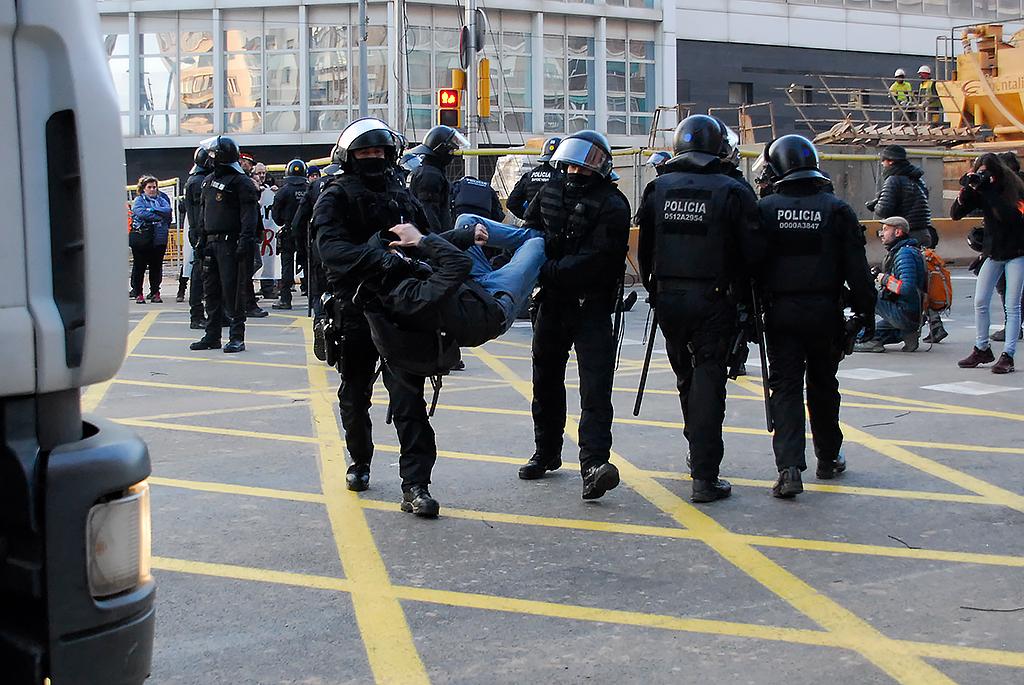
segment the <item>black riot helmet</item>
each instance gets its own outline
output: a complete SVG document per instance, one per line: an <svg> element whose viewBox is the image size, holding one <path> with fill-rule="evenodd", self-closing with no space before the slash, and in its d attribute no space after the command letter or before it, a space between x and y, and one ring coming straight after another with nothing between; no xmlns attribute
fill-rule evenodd
<svg viewBox="0 0 1024 685"><path fill-rule="evenodd" d="M212 169L214 164L210 157L207 148L200 146L196 148L194 155L194 165L189 174L195 174Z"/></svg>
<svg viewBox="0 0 1024 685"><path fill-rule="evenodd" d="M307 167L304 161L300 159L293 159L288 163L285 176L305 177L307 174Z"/></svg>
<svg viewBox="0 0 1024 685"><path fill-rule="evenodd" d="M610 144L604 135L594 130L584 130L573 134L561 141L551 158L552 163L563 169L569 165L575 165L589 169L602 177L607 178L612 174L613 163Z"/></svg>
<svg viewBox="0 0 1024 685"><path fill-rule="evenodd" d="M352 122L342 131L332 152L332 162L339 165L344 171L353 158L351 153L359 149L380 148L385 149L385 155L388 165L394 165L398 155L398 142L394 133L384 122L379 119L371 117L365 117Z"/></svg>
<svg viewBox="0 0 1024 685"><path fill-rule="evenodd" d="M740 162L740 152L739 147L740 137L734 130L727 126L724 126L724 133L722 146L719 152L719 158L733 166L738 167Z"/></svg>
<svg viewBox="0 0 1024 685"><path fill-rule="evenodd" d="M558 137L553 137L548 139L543 143L541 155L537 158L539 162L545 162L549 161L556 150L562 139Z"/></svg>
<svg viewBox="0 0 1024 685"><path fill-rule="evenodd" d="M439 157L449 157L455 150L469 146L469 141L458 131L450 126L439 125L430 129L424 138L423 143L411 149L409 153Z"/></svg>
<svg viewBox="0 0 1024 685"><path fill-rule="evenodd" d="M728 129L719 119L705 115L693 115L686 118L676 127L673 137L673 151L677 155L690 153L699 163L706 163L719 158L726 146L728 134Z"/></svg>
<svg viewBox="0 0 1024 685"><path fill-rule="evenodd" d="M240 154L240 149L236 142L230 137L221 135L212 137L201 141L200 146L205 149L209 158L213 164L219 167L229 167L240 173L245 173L239 164Z"/></svg>
<svg viewBox="0 0 1024 685"><path fill-rule="evenodd" d="M768 162L779 179L775 182L780 184L803 179L810 179L826 181L829 179L819 171L819 157L815 147L811 141L801 135L791 134L776 139L768 149Z"/></svg>

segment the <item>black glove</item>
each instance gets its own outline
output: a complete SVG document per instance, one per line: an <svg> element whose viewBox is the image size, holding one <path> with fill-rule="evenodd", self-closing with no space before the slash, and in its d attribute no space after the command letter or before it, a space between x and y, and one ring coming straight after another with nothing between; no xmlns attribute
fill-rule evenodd
<svg viewBox="0 0 1024 685"><path fill-rule="evenodd" d="M877 204L877 198L866 202L865 206L869 211L874 212L875 208Z"/></svg>

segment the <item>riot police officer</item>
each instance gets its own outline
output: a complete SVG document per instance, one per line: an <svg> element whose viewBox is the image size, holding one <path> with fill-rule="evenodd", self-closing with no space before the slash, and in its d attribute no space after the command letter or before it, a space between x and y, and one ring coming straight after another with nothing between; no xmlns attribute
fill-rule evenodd
<svg viewBox="0 0 1024 685"><path fill-rule="evenodd" d="M197 330L205 329L207 322L204 315L203 266L203 256L197 246L200 240L200 216L202 200L202 181L212 172L214 165L206 149L201 146L196 148L194 155L194 163L183 189L183 207L188 223L188 239L193 249L193 258L189 280L189 298L190 328Z"/></svg>
<svg viewBox="0 0 1024 685"><path fill-rule="evenodd" d="M630 221L630 203L613 182L611 147L604 135L590 129L573 134L560 143L551 160L566 172L545 184L525 213L525 226L544 231L548 258L540 272L541 291L535 299L533 351L533 413L536 451L518 473L523 480L535 479L561 466L561 454L566 416L565 372L570 348L575 347L579 370L582 414L579 429L580 462L583 481L582 499L597 499L619 484L618 468L609 463L613 412L611 401L616 349L612 323L624 270Z"/></svg>
<svg viewBox="0 0 1024 685"><path fill-rule="evenodd" d="M545 141L542 148L542 153L537 160L539 164L535 167L521 176L507 200L508 211L520 219L524 218L527 207L539 191L541 187L549 181L563 174L549 162L561 141L559 137L552 137Z"/></svg>
<svg viewBox="0 0 1024 685"><path fill-rule="evenodd" d="M769 366L770 407L775 423L773 445L779 476L771 491L775 497L790 498L803 491L801 473L805 468L804 380L806 375L807 405L820 479L831 479L846 468L840 450L843 438L839 425L840 394L836 374L844 346L843 310L847 303L855 314L855 328L874 326L875 293L865 254L865 238L851 207L827 191L829 180L818 168L818 153L810 141L798 135L786 135L773 142L767 154L770 173L776 177L775 193L759 201L760 222L768 238L768 251L761 285L766 301L765 328ZM843 298L844 285L849 288L848 304Z"/></svg>
<svg viewBox="0 0 1024 685"><path fill-rule="evenodd" d="M306 163L299 159L293 159L288 164L282 185L275 194L270 213L275 224L280 227L278 235L278 249L281 259L282 270L279 285L279 301L272 305L272 309L291 310L296 253L302 249L295 240L291 230L292 221L308 189Z"/></svg>
<svg viewBox="0 0 1024 685"><path fill-rule="evenodd" d="M256 187L244 173L239 163L239 149L234 140L226 136L218 136L202 142L215 166L213 172L202 181L198 247L204 256L204 286L208 317L205 336L189 346L193 350L220 349L222 317L227 316L230 341L222 348L225 353L244 352L245 310L245 281L249 279L259 221L259 207Z"/></svg>
<svg viewBox="0 0 1024 685"><path fill-rule="evenodd" d="M452 217L456 218L462 214L475 214L500 223L505 215L496 191L486 182L471 176L465 176L452 184L451 191Z"/></svg>
<svg viewBox="0 0 1024 685"><path fill-rule="evenodd" d="M320 361L326 361L326 343L324 339L322 295L328 290L326 277L316 244L316 237L310 229L310 223L315 203L323 188L341 168L333 162L323 169L324 174L311 183L291 223L291 234L296 243L305 247L306 258L305 267L309 311L313 315L314 354Z"/></svg>
<svg viewBox="0 0 1024 685"><path fill-rule="evenodd" d="M421 164L413 170L409 176L409 188L414 196L419 200L432 220L436 231L450 230L454 225L450 207L451 199L449 182L446 176L446 171L453 158L453 152L461 147L468 146L468 140L455 129L444 125L438 125L428 131L422 144L409 150L407 154L421 157Z"/></svg>
<svg viewBox="0 0 1024 685"><path fill-rule="evenodd" d="M403 259L368 241L374 234L385 233L398 224L412 223L422 229L432 226L421 205L403 185L395 171L399 140L384 122L374 118L357 119L342 131L331 160L345 172L331 177L318 196L310 224L331 289L339 305L332 315L341 326L339 371L342 379L338 394L346 442L352 461L346 479L349 490L362 491L368 488L373 445L369 409L378 357L365 316L351 301L360 283L387 271ZM432 467L436 458L436 447L423 396L424 378L384 365L383 376L390 398L390 408L401 446L400 467L403 493L402 510L426 517L437 516L439 507L428 491Z"/></svg>
<svg viewBox="0 0 1024 685"><path fill-rule="evenodd" d="M638 220L640 227L638 255L642 281L649 292L666 340L667 353L678 383L693 482L691 501L709 502L729 496L732 486L718 475L724 452L722 433L725 409L728 347L736 325L736 299L749 291L749 273L763 258L764 242L758 229L756 199L750 186L731 177L733 166L721 157L728 130L719 119L697 114L683 120L674 131L674 157L663 165L660 175L645 188Z"/></svg>

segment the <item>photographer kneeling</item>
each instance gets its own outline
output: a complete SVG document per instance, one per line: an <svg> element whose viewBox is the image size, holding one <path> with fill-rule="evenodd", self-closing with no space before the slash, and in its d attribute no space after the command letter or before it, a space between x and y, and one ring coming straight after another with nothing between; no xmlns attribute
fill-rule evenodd
<svg viewBox="0 0 1024 685"><path fill-rule="evenodd" d="M981 156L975 161L972 172L964 175L960 180L962 188L950 211L951 218L959 219L976 209L981 209L986 220L981 254L986 258L978 276L974 298L976 333L976 343L970 355L957 363L962 368L975 368L981 364L996 361L989 340L990 316L989 306L997 282L1004 273L1006 280L1006 331L1019 330L1021 323L1021 299L1024 281L1024 181L1006 167L996 154L988 153ZM1004 343L1004 350L991 371L1001 375L1014 371L1013 357L1018 336L1008 335Z"/></svg>
<svg viewBox="0 0 1024 685"><path fill-rule="evenodd" d="M882 227L877 233L887 251L881 272L874 273L878 294L875 311L882 319L876 323L874 338L856 343L854 347L854 352L885 352L885 345L903 341L903 352L914 352L919 346L919 331L922 318L922 294L926 284L927 274L917 241L910 237L909 223L902 217L894 216L882 219Z"/></svg>

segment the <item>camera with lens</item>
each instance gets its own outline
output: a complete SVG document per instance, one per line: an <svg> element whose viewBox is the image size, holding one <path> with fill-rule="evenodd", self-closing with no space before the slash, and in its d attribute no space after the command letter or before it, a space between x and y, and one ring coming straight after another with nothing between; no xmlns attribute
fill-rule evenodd
<svg viewBox="0 0 1024 685"><path fill-rule="evenodd" d="M962 187L969 187L975 190L979 190L982 186L991 182L991 175L986 172L969 172L959 179Z"/></svg>

